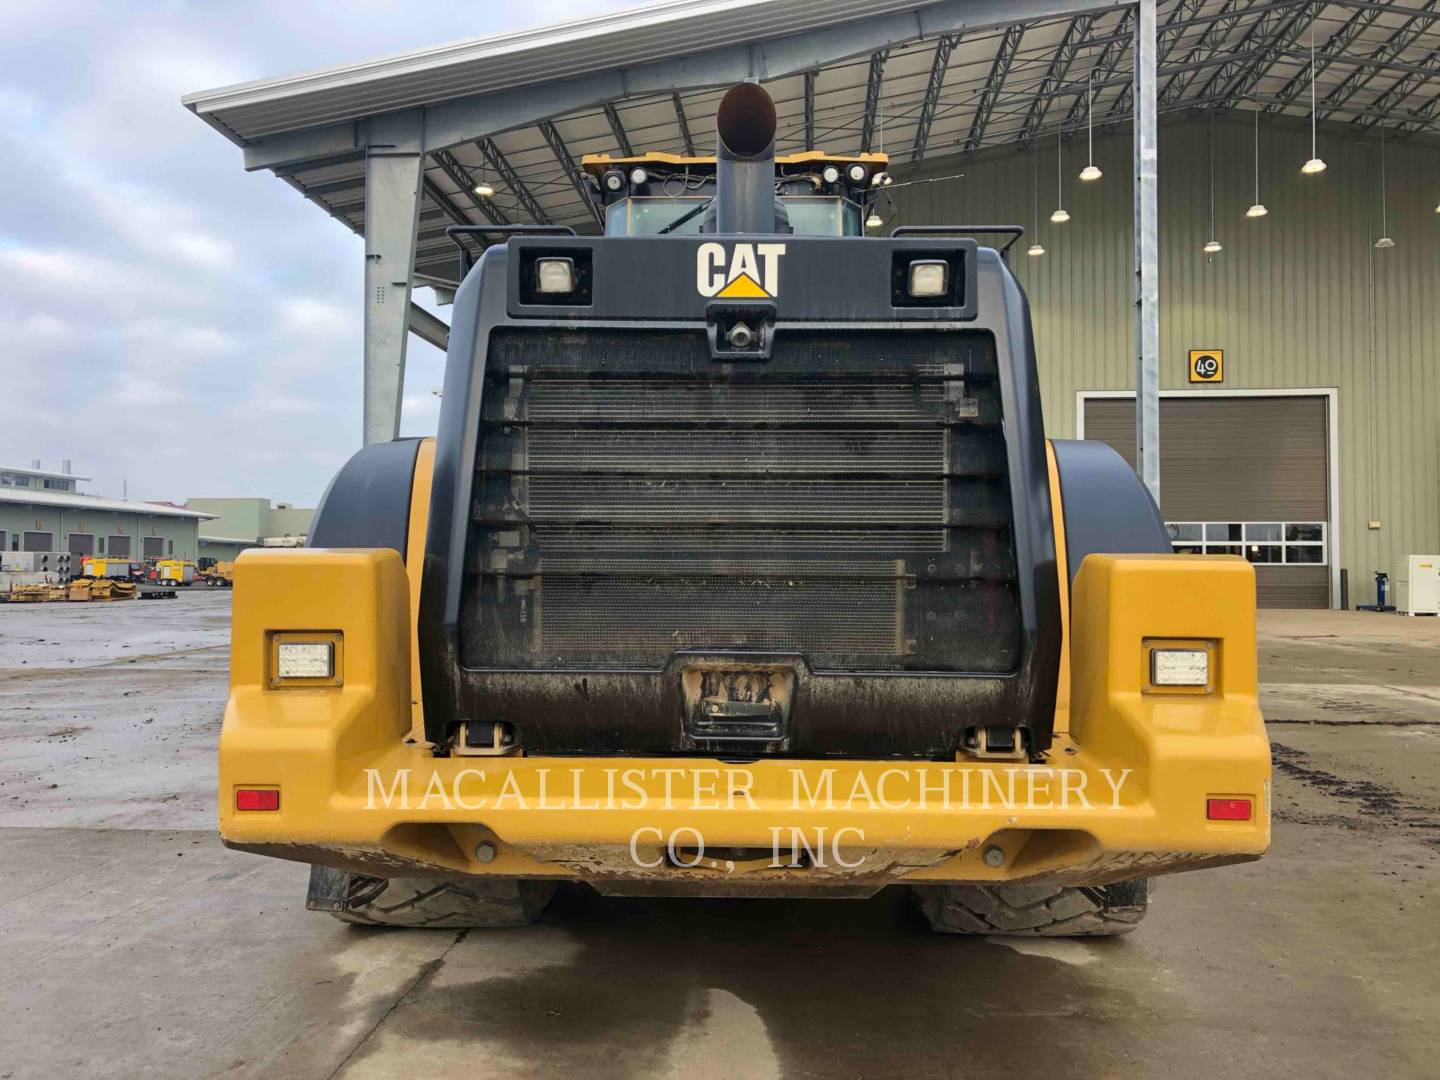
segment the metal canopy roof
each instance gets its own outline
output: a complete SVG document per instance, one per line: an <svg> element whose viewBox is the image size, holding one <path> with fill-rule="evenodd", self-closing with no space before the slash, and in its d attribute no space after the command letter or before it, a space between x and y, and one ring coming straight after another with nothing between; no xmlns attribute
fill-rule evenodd
<svg viewBox="0 0 1440 1080"><path fill-rule="evenodd" d="M707 152L718 98L736 78L757 77L770 91L780 111L779 151L821 148L832 153L884 149L901 168L1083 128L1091 85L1096 126L1129 122L1134 7L1098 0L674 0L545 29L478 39L378 60L190 95L185 104L246 149L247 167L271 169L357 233L364 229L366 151L375 117L410 109L423 118L426 165L415 269L419 277L454 278L454 250L442 231L449 224L555 223L594 233L599 223L576 182L577 164L584 153ZM1402 4L1356 0L1161 0L1158 58L1160 112L1246 108L1308 120L1310 113L1309 45L1313 33L1317 60L1316 114L1320 122L1360 134L1380 123L1399 136L1434 132L1440 124L1440 0ZM481 180L496 189L493 198L473 193Z"/></svg>

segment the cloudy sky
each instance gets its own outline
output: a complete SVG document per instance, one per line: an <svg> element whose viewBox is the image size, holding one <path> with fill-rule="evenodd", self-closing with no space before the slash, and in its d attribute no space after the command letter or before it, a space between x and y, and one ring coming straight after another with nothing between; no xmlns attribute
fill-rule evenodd
<svg viewBox="0 0 1440 1080"><path fill-rule="evenodd" d="M373 0L66 0L4 0L0 29L0 463L54 467L68 457L93 493L148 499L253 495L310 506L359 439L361 427L361 242L269 173L244 173L239 150L179 104L184 93L630 6L634 0L530 0L525 5ZM434 430L444 356L411 336L402 429L407 435Z"/></svg>

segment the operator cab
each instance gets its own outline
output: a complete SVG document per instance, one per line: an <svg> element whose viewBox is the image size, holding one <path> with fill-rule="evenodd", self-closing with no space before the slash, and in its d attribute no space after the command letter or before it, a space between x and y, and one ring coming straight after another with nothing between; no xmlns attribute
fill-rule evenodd
<svg viewBox="0 0 1440 1080"><path fill-rule="evenodd" d="M715 231L716 162L714 157L684 157L663 152L636 156L586 155L581 163L594 199L604 210L606 235L625 236L700 234ZM864 236L866 217L891 181L888 155L876 153L842 156L809 151L775 157L775 178L777 231L810 236Z"/></svg>

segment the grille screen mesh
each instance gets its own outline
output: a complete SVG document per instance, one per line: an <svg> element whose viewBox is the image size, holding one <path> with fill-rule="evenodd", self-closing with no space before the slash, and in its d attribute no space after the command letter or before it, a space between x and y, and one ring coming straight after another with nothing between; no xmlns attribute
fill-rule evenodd
<svg viewBox="0 0 1440 1080"><path fill-rule="evenodd" d="M1012 671L1020 644L1009 496L993 343L985 332L780 332L768 364L722 365L712 362L702 330L499 329L488 356L461 632L462 662L476 668L662 667L675 650L801 652L820 670Z"/></svg>

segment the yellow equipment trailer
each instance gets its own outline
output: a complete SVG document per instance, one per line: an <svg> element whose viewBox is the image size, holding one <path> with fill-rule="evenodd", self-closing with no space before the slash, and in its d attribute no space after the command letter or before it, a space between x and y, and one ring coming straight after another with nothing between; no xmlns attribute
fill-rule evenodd
<svg viewBox="0 0 1440 1080"><path fill-rule="evenodd" d="M185 559L164 558L156 561L154 565L155 579L158 584L170 587L191 585L195 579L196 564Z"/></svg>
<svg viewBox="0 0 1440 1080"><path fill-rule="evenodd" d="M954 229L864 237L858 224L884 189L883 160L806 155L775 162L773 104L750 83L727 93L718 113L719 160L650 158L589 163L607 236L517 232L488 249L457 292L438 438L367 446L337 475L316 515L310 549L246 551L236 560L231 690L220 741L220 830L228 846L312 864L309 905L352 922L487 927L533 920L562 879L618 894L854 897L905 884L935 929L961 933L1112 934L1131 930L1146 910L1152 876L1259 858L1270 841L1270 756L1257 702L1253 570L1242 558L1175 556L1153 500L1107 446L1044 439L1027 302L999 252ZM617 205L670 198L670 212Z"/></svg>
<svg viewBox="0 0 1440 1080"><path fill-rule="evenodd" d="M211 557L202 557L197 561L196 578L209 587L218 587L229 588L233 586L234 576L234 562L230 560L217 560Z"/></svg>

